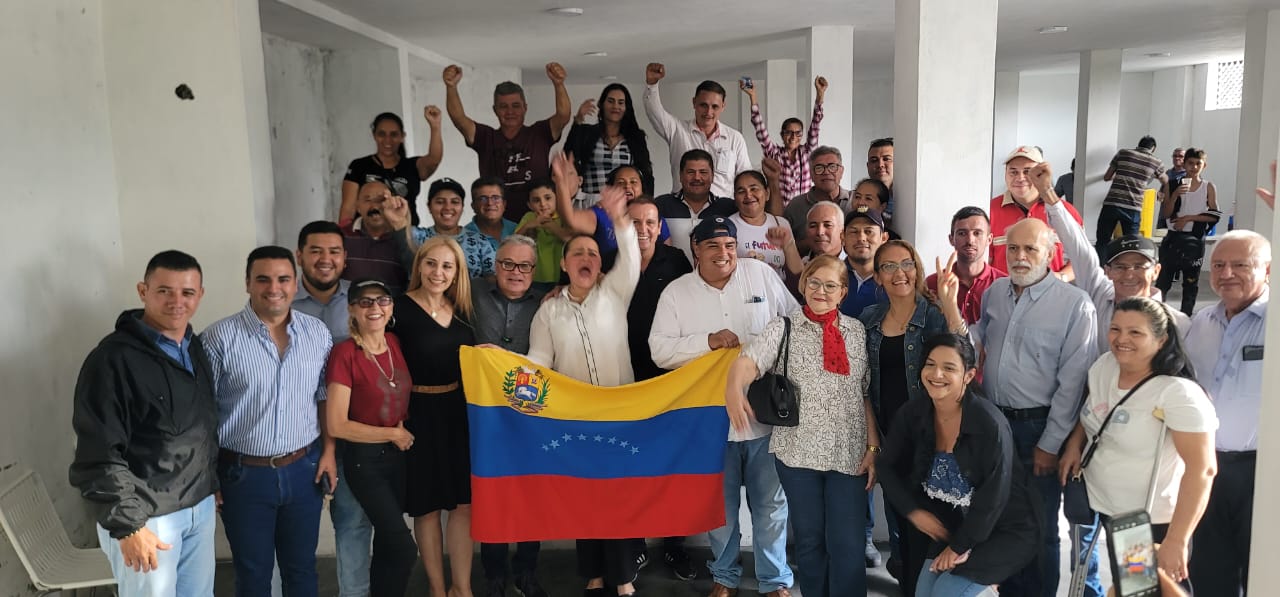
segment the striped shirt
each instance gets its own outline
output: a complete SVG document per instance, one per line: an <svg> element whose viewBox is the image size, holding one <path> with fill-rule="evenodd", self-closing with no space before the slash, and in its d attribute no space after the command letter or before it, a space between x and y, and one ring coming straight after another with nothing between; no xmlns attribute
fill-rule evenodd
<svg viewBox="0 0 1280 597"><path fill-rule="evenodd" d="M220 447L249 456L266 457L288 454L314 442L320 434L316 403L326 399L325 366L333 341L329 330L321 320L293 309L286 327L290 342L282 357L265 324L247 304L242 311L212 324L202 334L212 371L219 416L218 436Z"/></svg>
<svg viewBox="0 0 1280 597"><path fill-rule="evenodd" d="M783 147L773 144L758 105L751 105L751 121L754 126L757 139L761 145L764 156L777 160L783 169L779 181L784 204L794 197L808 192L812 186L809 158L811 153L818 145L820 126L823 116L822 101L815 101L812 117L809 127L806 140L794 156Z"/></svg>
<svg viewBox="0 0 1280 597"><path fill-rule="evenodd" d="M1111 161L1110 166L1114 171L1112 182L1103 204L1130 210L1141 210L1143 203L1143 194L1148 181L1165 173L1160 159L1151 154L1149 150L1125 148L1119 151Z"/></svg>

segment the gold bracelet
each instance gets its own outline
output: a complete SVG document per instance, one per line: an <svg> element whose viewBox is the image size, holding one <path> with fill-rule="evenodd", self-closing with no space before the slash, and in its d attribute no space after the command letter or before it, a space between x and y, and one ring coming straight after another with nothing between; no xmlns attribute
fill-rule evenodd
<svg viewBox="0 0 1280 597"><path fill-rule="evenodd" d="M868 445L866 450L872 453L877 453L881 452L881 447L877 445Z"/></svg>

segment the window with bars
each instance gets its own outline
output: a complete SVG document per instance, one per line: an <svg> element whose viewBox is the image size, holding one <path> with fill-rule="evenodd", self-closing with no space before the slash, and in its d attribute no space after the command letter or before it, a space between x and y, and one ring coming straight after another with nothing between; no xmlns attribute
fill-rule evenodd
<svg viewBox="0 0 1280 597"><path fill-rule="evenodd" d="M1221 61L1210 65L1207 79L1206 100L1206 110L1240 109L1243 89L1244 69L1243 60Z"/></svg>

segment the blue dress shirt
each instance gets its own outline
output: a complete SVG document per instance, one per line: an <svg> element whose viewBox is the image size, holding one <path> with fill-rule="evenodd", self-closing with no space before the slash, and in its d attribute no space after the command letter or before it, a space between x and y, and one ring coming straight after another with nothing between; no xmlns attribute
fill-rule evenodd
<svg viewBox="0 0 1280 597"><path fill-rule="evenodd" d="M1269 288L1248 307L1228 320L1223 303L1198 311L1193 317L1185 346L1199 382L1208 391L1221 424L1215 436L1216 449L1220 451L1252 451L1257 449L1258 427L1264 365L1262 349L1266 332L1266 313L1269 297Z"/></svg>
<svg viewBox="0 0 1280 597"><path fill-rule="evenodd" d="M348 292L351 282L347 280L339 280L338 287L327 303L322 303L317 300L308 292L299 278L298 290L292 305L293 309L320 319L328 328L335 343L349 338L349 327Z"/></svg>

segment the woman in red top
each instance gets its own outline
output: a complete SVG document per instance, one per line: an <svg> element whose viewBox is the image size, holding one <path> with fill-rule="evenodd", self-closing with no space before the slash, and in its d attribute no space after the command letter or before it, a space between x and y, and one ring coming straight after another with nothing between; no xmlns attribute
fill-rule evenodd
<svg viewBox="0 0 1280 597"><path fill-rule="evenodd" d="M406 486L405 452L413 443L414 438L404 427L412 382L396 336L384 332L394 307L389 288L378 280L364 280L351 285L348 295L350 338L335 345L330 354L327 371L326 425L330 436L337 439L342 453L343 477L374 527L373 551L370 572L371 595L403 597L411 570L417 557L417 546L403 518Z"/></svg>

